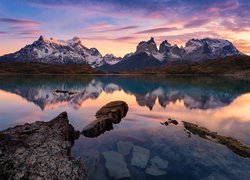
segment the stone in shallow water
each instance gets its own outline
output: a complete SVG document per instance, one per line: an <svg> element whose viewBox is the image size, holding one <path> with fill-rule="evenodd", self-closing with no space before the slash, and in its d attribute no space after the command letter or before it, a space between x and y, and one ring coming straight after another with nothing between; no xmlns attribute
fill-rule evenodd
<svg viewBox="0 0 250 180"><path fill-rule="evenodd" d="M146 170L146 173L153 176L159 176L164 175L168 172L164 171L168 168L168 162L164 160L157 156L153 157L150 161L150 168L149 166Z"/></svg>
<svg viewBox="0 0 250 180"><path fill-rule="evenodd" d="M147 165L149 159L150 153L151 152L147 149L139 146L134 146L133 149L133 153L131 163L131 165L136 166L141 168L145 168Z"/></svg>
<svg viewBox="0 0 250 180"><path fill-rule="evenodd" d="M132 142L126 141L119 141L117 144L117 149L120 154L125 155L129 154L134 145Z"/></svg>
<svg viewBox="0 0 250 180"><path fill-rule="evenodd" d="M168 167L168 162L162 159L158 156L153 157L150 161L151 165L157 166L158 167L162 169L167 169Z"/></svg>
<svg viewBox="0 0 250 180"><path fill-rule="evenodd" d="M115 179L126 178L130 177L130 173L128 169L125 161L122 155L114 151L107 151L103 153L104 158L106 162L105 165L111 177Z"/></svg>
<svg viewBox="0 0 250 180"><path fill-rule="evenodd" d="M96 137L102 134L107 131L109 131L113 129L113 124L115 124L120 123L122 118L126 116L128 110L128 106L126 102L122 101L112 101L104 106L99 110L97 111L96 115L95 115L97 119L92 122L85 127L83 128L82 133L84 136L89 137Z"/></svg>
<svg viewBox="0 0 250 180"><path fill-rule="evenodd" d="M215 172L215 173L210 174L209 176L201 179L199 180L227 180L231 179L223 175L219 174Z"/></svg>
<svg viewBox="0 0 250 180"><path fill-rule="evenodd" d="M165 171L153 166L152 166L148 168L147 168L145 172L147 172L145 173L153 176L161 176L166 174L166 171Z"/></svg>

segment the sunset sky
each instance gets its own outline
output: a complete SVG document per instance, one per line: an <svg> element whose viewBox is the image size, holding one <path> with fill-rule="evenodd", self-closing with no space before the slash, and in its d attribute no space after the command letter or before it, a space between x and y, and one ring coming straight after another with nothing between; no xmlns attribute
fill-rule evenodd
<svg viewBox="0 0 250 180"><path fill-rule="evenodd" d="M112 53L118 56L122 56L130 52L135 51L136 46L140 41L149 39L152 35L158 44L162 41L166 39L172 44L184 45L187 40L193 38L201 38L210 37L227 39L233 42L239 50L246 54L250 54L250 0L148 0L46 0L0 0L0 55L16 51L27 44L33 43L41 34L48 38L52 37L56 39L69 39L75 36L79 36L86 47L95 47L104 55L107 53Z"/></svg>

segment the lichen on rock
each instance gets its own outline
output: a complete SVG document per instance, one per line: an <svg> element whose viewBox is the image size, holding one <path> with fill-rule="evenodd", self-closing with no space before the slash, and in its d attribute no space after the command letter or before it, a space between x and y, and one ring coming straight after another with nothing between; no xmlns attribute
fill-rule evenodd
<svg viewBox="0 0 250 180"><path fill-rule="evenodd" d="M85 168L82 161L71 156L71 148L73 143L79 136L79 132L76 132L71 124L69 124L67 113L65 111L49 122L38 121L29 125L28 123L4 130L5 131L0 132L0 177L4 179L87 179Z"/></svg>

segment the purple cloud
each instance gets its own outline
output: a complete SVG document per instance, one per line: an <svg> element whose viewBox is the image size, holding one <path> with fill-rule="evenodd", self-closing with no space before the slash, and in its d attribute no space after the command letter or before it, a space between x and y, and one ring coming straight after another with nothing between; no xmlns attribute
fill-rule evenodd
<svg viewBox="0 0 250 180"><path fill-rule="evenodd" d="M151 33L155 33L168 32L178 30L178 28L176 27L166 27L162 28L154 28L141 31L134 33L137 34L142 34Z"/></svg>
<svg viewBox="0 0 250 180"><path fill-rule="evenodd" d="M0 35L3 35L8 33L4 31L0 31Z"/></svg>
<svg viewBox="0 0 250 180"><path fill-rule="evenodd" d="M11 18L0 18L0 22L11 24L18 25L16 24L25 25L40 25L41 23L36 21L28 20L13 19Z"/></svg>
<svg viewBox="0 0 250 180"><path fill-rule="evenodd" d="M210 22L210 19L194 19L196 20L192 20L185 24L184 27L185 28L190 28L199 27L204 25Z"/></svg>

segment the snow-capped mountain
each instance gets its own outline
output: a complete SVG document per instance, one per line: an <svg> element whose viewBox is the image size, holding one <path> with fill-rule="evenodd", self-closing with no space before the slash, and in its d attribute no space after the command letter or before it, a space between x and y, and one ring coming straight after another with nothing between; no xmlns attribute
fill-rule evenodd
<svg viewBox="0 0 250 180"><path fill-rule="evenodd" d="M138 69L149 68L159 66L163 64L174 63L190 63L210 60L213 59L222 58L230 56L242 54L243 53L239 52L233 44L227 40L207 38L203 39L192 39L187 42L184 47L179 47L176 45L172 45L166 40L161 43L158 49L153 37L148 41L143 41L138 44L136 51L125 58L118 63L112 66L103 66L108 70L112 71L133 70Z"/></svg>
<svg viewBox="0 0 250 180"><path fill-rule="evenodd" d="M138 44L136 52L132 55L136 55L140 53L146 53L149 55L147 56L152 56L158 60L162 62L165 61L170 62L174 61L185 60L190 62L199 61L205 61L211 59L221 58L234 55L241 54L232 43L227 40L219 39L206 38L204 39L192 39L188 41L185 45L185 47L179 47L176 45L171 45L167 40L163 41L160 45L159 49L158 51L157 46L153 38L151 38L148 42L143 41Z"/></svg>
<svg viewBox="0 0 250 180"><path fill-rule="evenodd" d="M103 57L103 61L107 64L112 65L119 63L122 59L121 57L117 57L112 54L107 54Z"/></svg>
<svg viewBox="0 0 250 180"><path fill-rule="evenodd" d="M113 64L116 57L113 56L109 58L109 56L105 56L105 61L103 61L103 58L99 51L95 48L88 48L83 45L79 37L75 37L72 39L66 41L62 40L56 40L52 38L48 39L42 36L40 36L38 40L29 45L26 45L25 47L14 53L3 56L0 58L6 60L28 62L38 62L52 64L88 64L93 67L98 67L109 62Z"/></svg>
<svg viewBox="0 0 250 180"><path fill-rule="evenodd" d="M0 59L14 61L31 62L39 62L53 64L88 64L93 67L108 71L125 71L138 69L149 68L160 66L163 64L174 63L190 63L204 61L241 54L232 43L227 40L207 38L203 39L192 39L186 42L185 47L179 47L176 45L172 45L166 40L161 43L158 49L153 37L147 41L142 41L138 44L135 52L127 54L122 58L116 57L112 54L108 54L104 56L95 48L88 48L84 46L78 36L66 41L62 40L56 40L52 38L48 39L41 36L38 40L14 53L0 57Z"/></svg>
<svg viewBox="0 0 250 180"><path fill-rule="evenodd" d="M183 58L192 62L203 61L209 60L211 59L222 58L239 54L241 54L231 42L227 40L219 39L206 38L204 39L192 39L187 42L184 48L184 51Z"/></svg>

